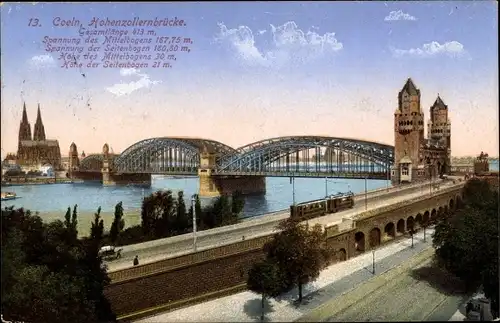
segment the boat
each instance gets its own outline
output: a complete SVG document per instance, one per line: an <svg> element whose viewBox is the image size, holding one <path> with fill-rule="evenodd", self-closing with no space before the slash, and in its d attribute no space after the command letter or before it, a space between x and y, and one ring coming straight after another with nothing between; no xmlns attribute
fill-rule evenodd
<svg viewBox="0 0 500 323"><path fill-rule="evenodd" d="M1 201L12 200L17 198L17 197L16 193L12 192L1 192Z"/></svg>

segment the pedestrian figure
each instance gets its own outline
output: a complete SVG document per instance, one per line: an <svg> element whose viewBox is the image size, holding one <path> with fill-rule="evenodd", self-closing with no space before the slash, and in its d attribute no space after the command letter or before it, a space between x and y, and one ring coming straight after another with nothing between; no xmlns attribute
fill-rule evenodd
<svg viewBox="0 0 500 323"><path fill-rule="evenodd" d="M133 261L133 265L136 266L139 264L138 256L136 255Z"/></svg>

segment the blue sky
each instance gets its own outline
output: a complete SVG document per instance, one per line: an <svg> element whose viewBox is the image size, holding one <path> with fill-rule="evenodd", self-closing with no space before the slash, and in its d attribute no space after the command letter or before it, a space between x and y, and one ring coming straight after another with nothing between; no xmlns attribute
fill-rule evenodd
<svg viewBox="0 0 500 323"><path fill-rule="evenodd" d="M34 125L37 103L41 104L47 135L60 141L63 155L73 140L82 150L98 152L106 141L118 152L141 139L157 136L189 136L215 139L236 147L257 140L291 134L314 134L361 138L393 144L393 113L397 105L397 93L410 76L422 92L422 107L428 119L428 110L439 92L449 106L452 123L452 150L454 155L475 154L478 149L498 155L498 6L494 1L395 2L304 2L136 3L26 4L4 3L1 8L2 93L2 154L17 149L17 134L23 100L27 103L30 122ZM188 37L193 40L190 53L178 53L172 68L147 68L125 71L118 68L63 69L57 53L47 53L43 38L79 37L77 27L57 27L52 24L57 16L66 19L76 18L86 25L94 18L129 19L179 18L187 22L185 27L143 27L155 30L157 36ZM42 27L28 27L29 18L37 18Z"/></svg>

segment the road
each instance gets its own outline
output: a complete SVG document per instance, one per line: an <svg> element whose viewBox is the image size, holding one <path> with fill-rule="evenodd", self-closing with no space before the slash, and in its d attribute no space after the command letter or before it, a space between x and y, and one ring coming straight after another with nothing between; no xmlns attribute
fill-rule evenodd
<svg viewBox="0 0 500 323"><path fill-rule="evenodd" d="M450 319L465 300L467 295L458 291L458 287L451 293L451 288L461 285L458 281L451 278L431 265L434 248L427 248L423 252L395 268L360 285L353 290L343 295L325 303L299 320L303 322L312 320L327 322L371 321L446 321ZM447 282L447 286L442 282Z"/></svg>
<svg viewBox="0 0 500 323"><path fill-rule="evenodd" d="M203 231L197 233L197 250L209 249L218 246L271 233L274 229L279 221L289 216L289 211L284 211L252 220L243 222L235 225ZM185 235L169 238L162 242L155 241L144 243L140 245L124 246L122 252L122 258L107 262L108 268L110 272L132 267L133 259L138 254L140 263L149 263L161 260L173 256L187 253L193 250L193 234L187 234ZM358 201L354 208L344 211L309 220L310 226L318 223L325 225L341 222L343 218L351 218L356 215L365 210L365 204ZM369 210L400 202L430 193L425 189L420 189L415 192L404 194L387 199L381 200L368 200L367 206ZM441 189L452 185L451 182L441 184Z"/></svg>
<svg viewBox="0 0 500 323"><path fill-rule="evenodd" d="M324 314L324 308L328 308L329 304L355 290L357 287L372 283L374 277L378 277L414 258L432 246L430 237L434 229L428 228L426 243L423 239L423 231L418 232L414 237L414 248L411 248L411 239L403 238L382 246L375 251L375 276L372 272L373 258L371 251L343 262L337 263L323 270L315 282L308 284L304 287L304 301L299 307L296 303L297 295L296 289L277 298L266 301L266 322L289 322L293 321L312 322L328 318L328 313ZM147 323L160 322L259 322L261 310L261 297L252 292L246 291L203 303L141 319L135 322ZM380 285L387 284L387 280L374 282Z"/></svg>

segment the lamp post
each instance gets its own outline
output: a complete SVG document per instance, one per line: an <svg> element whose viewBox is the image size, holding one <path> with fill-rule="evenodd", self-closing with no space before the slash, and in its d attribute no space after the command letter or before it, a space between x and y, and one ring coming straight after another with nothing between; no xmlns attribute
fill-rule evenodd
<svg viewBox="0 0 500 323"><path fill-rule="evenodd" d="M375 247L373 247L372 252L372 274L375 275Z"/></svg>
<svg viewBox="0 0 500 323"><path fill-rule="evenodd" d="M328 181L328 179L329 178L325 177L325 198L329 197L328 196L328 183L327 185Z"/></svg>
<svg viewBox="0 0 500 323"><path fill-rule="evenodd" d="M367 210L367 178L365 175L365 210Z"/></svg>
<svg viewBox="0 0 500 323"><path fill-rule="evenodd" d="M414 241L413 237L414 233L413 225L410 230L411 240L411 248L414 248Z"/></svg>
<svg viewBox="0 0 500 323"><path fill-rule="evenodd" d="M292 193L293 205L295 205L295 185L294 176L292 176Z"/></svg>
<svg viewBox="0 0 500 323"><path fill-rule="evenodd" d="M196 253L197 247L197 237L196 233L197 229L196 218L196 199L195 195L192 195L192 199L191 200L192 204L192 208L193 220L192 218L193 224L193 248Z"/></svg>

